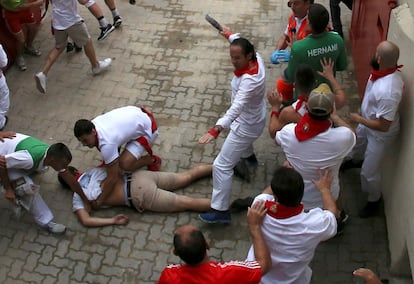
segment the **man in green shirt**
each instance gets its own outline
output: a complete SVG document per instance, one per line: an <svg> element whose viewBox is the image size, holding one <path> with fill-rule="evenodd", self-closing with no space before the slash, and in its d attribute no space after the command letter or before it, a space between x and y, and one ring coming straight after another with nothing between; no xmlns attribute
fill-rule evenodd
<svg viewBox="0 0 414 284"><path fill-rule="evenodd" d="M293 92L293 84L295 80L295 73L299 64L309 64L315 72L316 76L316 85L323 83L330 85L330 82L325 78L317 73L317 71L323 72L321 61L323 59L332 59L334 63L333 68L333 72L346 70L347 64L347 56L341 36L334 32L327 31L326 28L329 22L329 13L323 5L319 4L312 4L309 9L308 15L309 25L312 30L312 34L308 35L305 39L295 42L292 46L288 66L278 80L277 85L278 92L282 94L284 102L292 103L295 99Z"/></svg>

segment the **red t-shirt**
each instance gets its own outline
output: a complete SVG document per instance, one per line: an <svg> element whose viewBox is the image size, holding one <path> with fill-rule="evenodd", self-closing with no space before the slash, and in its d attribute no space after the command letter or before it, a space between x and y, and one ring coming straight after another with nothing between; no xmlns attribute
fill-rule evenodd
<svg viewBox="0 0 414 284"><path fill-rule="evenodd" d="M219 263L211 261L211 262L204 263L196 266L184 265L170 265L165 268L160 277L158 284L226 284L230 283L247 284L259 283L262 275L261 267L257 261L234 261Z"/></svg>

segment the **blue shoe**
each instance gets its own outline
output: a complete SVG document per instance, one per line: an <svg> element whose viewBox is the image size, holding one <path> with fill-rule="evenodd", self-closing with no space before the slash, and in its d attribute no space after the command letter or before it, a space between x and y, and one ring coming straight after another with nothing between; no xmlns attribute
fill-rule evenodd
<svg viewBox="0 0 414 284"><path fill-rule="evenodd" d="M206 223L210 223L214 224L218 223L227 224L231 222L231 213L230 215L229 211L221 211L211 210L211 211L199 214L199 219L204 222Z"/></svg>

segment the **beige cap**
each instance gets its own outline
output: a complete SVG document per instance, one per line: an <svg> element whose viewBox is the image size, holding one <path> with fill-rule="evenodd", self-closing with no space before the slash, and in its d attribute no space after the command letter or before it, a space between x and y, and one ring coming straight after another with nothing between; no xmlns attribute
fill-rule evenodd
<svg viewBox="0 0 414 284"><path fill-rule="evenodd" d="M330 88L326 83L321 83L316 89L312 90L307 102L308 112L316 116L324 116L328 115L333 112L334 102L334 96Z"/></svg>

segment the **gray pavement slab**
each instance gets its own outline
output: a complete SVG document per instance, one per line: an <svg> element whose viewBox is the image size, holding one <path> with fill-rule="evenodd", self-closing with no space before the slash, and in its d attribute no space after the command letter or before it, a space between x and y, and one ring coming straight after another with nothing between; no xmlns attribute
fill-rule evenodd
<svg viewBox="0 0 414 284"><path fill-rule="evenodd" d="M7 129L35 136L49 143L65 142L74 155L73 163L83 171L101 163L98 151L85 148L73 137L73 123L80 118L90 118L119 106L141 104L156 114L160 134L154 149L163 159L162 170L175 172L184 170L197 163L212 163L225 138L221 137L214 143L201 147L196 141L228 107L230 99L230 81L233 75L228 52L228 45L203 18L208 13L252 41L265 60L267 68L267 87L272 88L277 77L285 66L271 65L268 59L278 38L284 29L290 12L285 1L271 0L251 1L247 0L199 1L142 1L133 6L126 1L117 1L118 8L124 20L123 25L102 42L95 41L99 34L98 23L84 7L79 7L91 34L99 58L113 57L111 70L99 76L92 76L89 62L83 53L63 53L53 67L49 75L46 95L39 94L36 89L33 75L41 69L54 42L50 30L50 15L46 17L35 43L43 53L40 58L26 57L28 71L20 72L14 66L6 74L11 93L11 105ZM174 228L184 224L192 224L201 227L212 246L209 255L215 260L245 259L250 243L244 212L234 215L230 226L209 226L199 222L196 213L186 212L174 214L137 213L127 208L114 208L93 213L97 216L110 216L120 213L128 214L131 222L126 226L87 229L81 226L71 210L71 193L60 188L54 172L50 171L34 178L41 186L42 195L54 213L56 221L64 223L69 228L64 236L51 235L37 227L29 215L17 220L5 198L0 198L0 283L155 283L166 264L180 262L172 253L172 240ZM360 191L358 170L351 170L342 176L342 189L345 209L351 216L343 235L319 245L312 266L314 283L353 283L352 270L362 266L369 267L385 278L388 272L388 248L384 216L365 220L357 218L357 211L363 204L364 198ZM236 178L233 187L233 198L258 195L270 180L273 169L284 162L283 152L271 141L266 130L255 145L259 163L251 183L245 183ZM343 112L357 109L359 103L352 65L349 70L337 75L349 94L349 105ZM210 197L212 188L211 179L204 179L178 192L193 196ZM345 27L349 27L351 13L344 7L343 16ZM111 16L103 1L98 1L106 17L111 20ZM328 8L328 0L320 1Z"/></svg>

